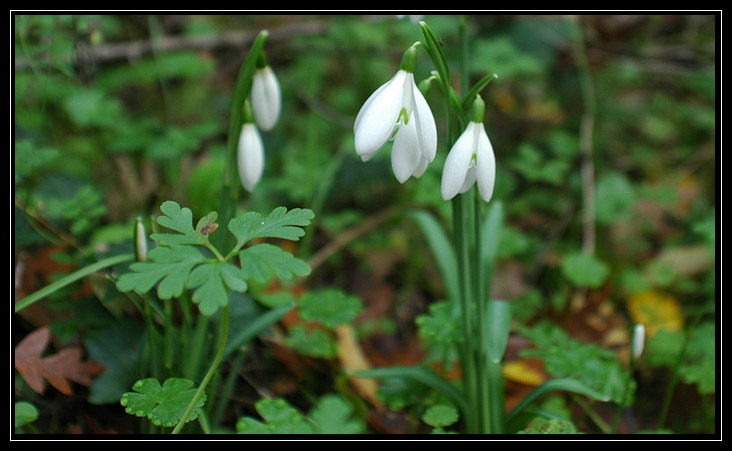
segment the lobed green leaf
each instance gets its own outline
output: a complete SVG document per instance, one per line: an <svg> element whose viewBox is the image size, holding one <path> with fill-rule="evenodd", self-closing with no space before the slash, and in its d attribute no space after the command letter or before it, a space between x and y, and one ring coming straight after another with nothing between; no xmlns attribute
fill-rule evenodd
<svg viewBox="0 0 732 451"><path fill-rule="evenodd" d="M145 416L158 426L173 427L179 422L188 405L192 400L196 390L192 381L180 378L170 378L165 380L162 387L157 379L149 378L137 381L133 386L133 392L127 392L122 395L120 402L125 408L126 413L141 417ZM188 419L189 421L197 419L198 411L205 403L205 394L200 400Z"/></svg>
<svg viewBox="0 0 732 451"><path fill-rule="evenodd" d="M306 262L296 257L279 247L266 243L262 243L244 249L239 254L242 272L245 278L252 278L259 282L267 282L273 274L282 279L288 280L296 275L303 276L310 273L310 267Z"/></svg>
<svg viewBox="0 0 732 451"><path fill-rule="evenodd" d="M277 238L297 241L305 233L302 227L309 225L314 215L311 210L295 208L289 211L284 207L277 207L265 218L262 214L255 212L249 212L230 221L228 227L237 240L235 250L241 249L243 245L255 238Z"/></svg>

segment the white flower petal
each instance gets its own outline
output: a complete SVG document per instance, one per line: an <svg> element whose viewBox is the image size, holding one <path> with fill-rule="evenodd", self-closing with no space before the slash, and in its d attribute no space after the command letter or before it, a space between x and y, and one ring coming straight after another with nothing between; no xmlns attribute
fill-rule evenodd
<svg viewBox="0 0 732 451"><path fill-rule="evenodd" d="M477 177L477 169L475 165L470 165L466 174L465 179L463 185L460 189L459 193L464 193L468 191L473 186L476 181Z"/></svg>
<svg viewBox="0 0 732 451"><path fill-rule="evenodd" d="M472 130L472 121L461 136L457 140L448 154L444 165L441 186L441 193L444 200L449 200L456 196L460 191L463 188L473 154L473 148L474 134Z"/></svg>
<svg viewBox="0 0 732 451"><path fill-rule="evenodd" d="M482 197L488 203L492 197L494 188L496 169L495 157L493 149L484 127L481 122L478 138L477 149L476 154L477 158L477 181L479 190Z"/></svg>
<svg viewBox="0 0 732 451"><path fill-rule="evenodd" d="M413 175L418 168L421 160L421 153L418 144L418 136L415 121L409 120L408 124L400 126L394 140L391 152L392 169L398 181L402 184Z"/></svg>
<svg viewBox="0 0 732 451"><path fill-rule="evenodd" d="M263 130L269 130L273 128L279 118L281 106L281 93L279 84L276 76L270 66L267 66L256 70L253 80L251 96L252 107L257 125Z"/></svg>
<svg viewBox="0 0 732 451"><path fill-rule="evenodd" d="M355 141L354 141L356 152L360 155L373 153L383 146L393 133L402 105L404 78L407 72L400 70L392 79L377 90L364 104L358 114L354 125Z"/></svg>
<svg viewBox="0 0 732 451"><path fill-rule="evenodd" d="M252 192L254 188L258 183L262 175L264 167L264 147L259 132L253 123L247 123L243 125L238 144L237 160L239 173L242 183L247 191Z"/></svg>
<svg viewBox="0 0 732 451"><path fill-rule="evenodd" d="M423 156L428 162L432 162L435 158L437 147L437 131L435 121L433 115L429 106L421 92L416 85L413 86L414 111L413 115L416 119L420 141L420 148Z"/></svg>

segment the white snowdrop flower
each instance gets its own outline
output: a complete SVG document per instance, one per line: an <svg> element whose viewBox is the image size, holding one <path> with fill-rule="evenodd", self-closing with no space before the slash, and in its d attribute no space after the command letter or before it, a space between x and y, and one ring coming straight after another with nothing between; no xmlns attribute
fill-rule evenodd
<svg viewBox="0 0 732 451"><path fill-rule="evenodd" d="M645 328L643 324L640 323L635 325L632 344L632 354L634 359L638 359L641 355L643 351L644 347L645 335Z"/></svg>
<svg viewBox="0 0 732 451"><path fill-rule="evenodd" d="M267 131L274 127L279 117L281 108L281 91L278 79L269 65L264 66L255 70L251 92L251 102L255 120L257 124L262 130Z"/></svg>
<svg viewBox="0 0 732 451"><path fill-rule="evenodd" d="M403 183L411 176L419 177L423 174L428 164L435 159L437 144L437 132L434 118L427 102L415 83L413 71L416 60L416 49L413 45L405 53L400 69L391 79L376 90L366 101L360 110L354 123L355 147L357 154L365 161L370 160L387 141L393 140L392 153L392 167L398 182Z"/></svg>
<svg viewBox="0 0 732 451"><path fill-rule="evenodd" d="M443 171L441 186L441 193L444 200L452 199L459 193L463 193L470 189L477 180L479 191L482 198L488 203L492 197L495 181L496 164L494 152L483 123L484 102L477 96L473 108L473 117L465 130L457 140L448 154Z"/></svg>
<svg viewBox="0 0 732 451"><path fill-rule="evenodd" d="M243 185L247 191L252 192L255 187L261 178L264 168L264 146L259 132L256 125L252 122L248 122L243 125L238 143L237 157L238 169L241 180Z"/></svg>

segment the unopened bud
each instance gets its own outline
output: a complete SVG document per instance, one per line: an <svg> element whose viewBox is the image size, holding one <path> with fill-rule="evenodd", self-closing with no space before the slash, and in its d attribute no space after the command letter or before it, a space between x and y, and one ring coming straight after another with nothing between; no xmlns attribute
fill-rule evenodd
<svg viewBox="0 0 732 451"><path fill-rule="evenodd" d="M141 218L139 216L136 220L133 234L134 238L134 248L136 259L139 263L140 262L146 261L147 249L147 238L145 228Z"/></svg>
<svg viewBox="0 0 732 451"><path fill-rule="evenodd" d="M640 323L635 326L633 335L632 344L632 354L634 359L638 359L641 355L643 351L645 338L645 328L643 324Z"/></svg>

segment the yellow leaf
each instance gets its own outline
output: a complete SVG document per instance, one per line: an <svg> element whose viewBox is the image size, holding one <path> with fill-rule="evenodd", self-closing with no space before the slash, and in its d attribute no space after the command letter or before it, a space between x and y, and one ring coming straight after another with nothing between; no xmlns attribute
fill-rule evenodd
<svg viewBox="0 0 732 451"><path fill-rule="evenodd" d="M370 368L370 364L360 346L352 328L344 325L341 325L336 328L336 333L338 341L338 357L343 368L347 371L351 371L366 370ZM378 385L375 380L355 377L351 377L349 380L359 394L376 406L380 408L381 404L377 397Z"/></svg>
<svg viewBox="0 0 732 451"><path fill-rule="evenodd" d="M635 323L640 323L645 326L648 337L652 337L662 328L671 331L681 330L683 327L683 316L681 307L678 301L672 296L666 295L654 290L648 290L632 295L628 300L628 309L632 318Z"/></svg>
<svg viewBox="0 0 732 451"><path fill-rule="evenodd" d="M503 374L506 379L526 385L537 386L541 385L546 380L542 372L528 365L526 361L522 360L518 361L512 361L504 363L503 368Z"/></svg>

